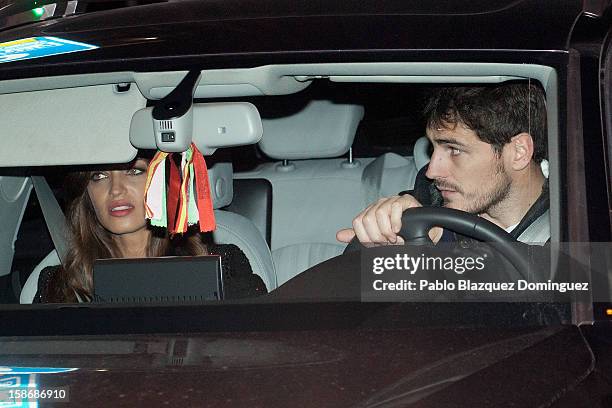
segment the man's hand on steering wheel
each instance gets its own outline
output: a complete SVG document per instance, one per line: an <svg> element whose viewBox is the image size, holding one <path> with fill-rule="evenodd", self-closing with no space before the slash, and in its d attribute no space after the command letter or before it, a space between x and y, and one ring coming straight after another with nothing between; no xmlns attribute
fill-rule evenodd
<svg viewBox="0 0 612 408"><path fill-rule="evenodd" d="M515 267L510 269L519 273L514 278L527 279L530 275L530 269L528 261L528 245L518 243L516 239L503 229L484 218L459 210L440 207L423 207L411 196L412 200L406 199L400 202L414 204L406 209L402 215L403 223L401 230L394 234L403 238L401 242L404 242L416 245L426 245L431 244L432 231L439 230L436 241L440 239L442 228L447 228L460 234L492 245ZM355 231L359 231L362 226L364 231L370 226L367 237L369 240L372 225L381 235L372 235L379 240L366 241L366 245L355 238L345 247L344 254L357 251L366 246L392 243L380 233L380 218L384 226L391 226L391 214L395 208L393 201L387 202L394 198L399 201L397 197L392 198L380 200L360 214L354 221ZM355 234L346 233L356 238ZM400 243L398 236L395 243ZM379 210L382 205L383 210ZM383 216L387 214L387 219Z"/></svg>
<svg viewBox="0 0 612 408"><path fill-rule="evenodd" d="M406 209L418 207L422 207L421 203L415 199L412 195L407 194L400 196L384 197L380 199L375 203L369 206L357 215L352 222L353 228L344 229L337 232L336 237L339 241L348 243L356 236L362 244L378 245L399 244L404 244L402 237L398 235L402 226L402 214ZM442 235L442 228L434 227L429 232L430 239L435 243L439 241Z"/></svg>

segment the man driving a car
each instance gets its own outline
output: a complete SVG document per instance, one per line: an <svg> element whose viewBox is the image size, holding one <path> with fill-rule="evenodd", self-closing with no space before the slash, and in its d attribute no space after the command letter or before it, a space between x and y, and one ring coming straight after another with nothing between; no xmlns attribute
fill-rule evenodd
<svg viewBox="0 0 612 408"><path fill-rule="evenodd" d="M337 240L349 243L355 236L363 245L402 244L403 240L398 234L401 228L401 214L408 208L424 206L441 206L462 210L482 217L504 229L521 242L543 244L550 239L548 184L540 165L547 155L546 126L546 109L543 89L530 82L513 82L488 86L438 88L429 97L424 110L427 136L433 146L430 163L420 171L413 190L390 197L384 197L367 207L354 218L351 228L338 231ZM460 241L462 236L435 226L428 234L433 241Z"/></svg>

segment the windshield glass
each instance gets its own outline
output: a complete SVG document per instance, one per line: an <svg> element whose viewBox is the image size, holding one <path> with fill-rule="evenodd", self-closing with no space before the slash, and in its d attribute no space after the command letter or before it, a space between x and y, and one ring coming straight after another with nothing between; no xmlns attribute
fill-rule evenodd
<svg viewBox="0 0 612 408"><path fill-rule="evenodd" d="M526 79L489 84L433 84L342 83L315 79L305 90L289 95L213 99L195 97L193 117L209 112L205 124L231 141L235 136L231 126L217 126L214 121L223 113L255 112L262 125L259 143L241 141L213 149L193 143L186 152L164 152L134 137L135 119L130 130L132 159L122 163L4 169L2 181L19 199L5 204L5 210L24 214L11 220L18 234L8 276L13 277L3 294L4 303L87 305L91 307L161 307L185 305L346 302L373 303L403 302L429 304L439 318L449 304L462 303L466 316L476 316L482 302L491 310L531 311L531 323L569 322L569 302L592 299L591 274L572 256L582 248L558 243L550 185L558 175L551 171L548 144L554 139L545 90L539 82ZM183 136L179 127L160 129L161 143L174 143ZM124 83L109 89L116 95L138 91ZM155 112L156 100L150 100L142 112ZM413 308L397 306L414 320ZM534 302L547 305L533 312ZM234 127L242 120L231 118ZM87 159L95 161L95 151Z"/></svg>

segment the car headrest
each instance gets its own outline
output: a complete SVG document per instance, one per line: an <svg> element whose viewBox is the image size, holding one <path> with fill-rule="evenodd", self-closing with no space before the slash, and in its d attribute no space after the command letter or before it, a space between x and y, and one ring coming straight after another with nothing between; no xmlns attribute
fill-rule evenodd
<svg viewBox="0 0 612 408"><path fill-rule="evenodd" d="M430 159L429 151L430 141L426 136L421 136L415 143L413 150L413 155L417 171L429 163Z"/></svg>
<svg viewBox="0 0 612 408"><path fill-rule="evenodd" d="M364 111L363 106L348 104L338 104L325 100L310 101L301 111L292 115L273 119L262 119L263 125L263 136L259 144L262 151L268 156L275 159L305 159L338 157L346 153L352 145L358 125L363 117Z"/></svg>
<svg viewBox="0 0 612 408"><path fill-rule="evenodd" d="M209 184L213 203L213 209L219 209L228 206L231 202L233 198L233 168L231 163L217 163L208 169Z"/></svg>

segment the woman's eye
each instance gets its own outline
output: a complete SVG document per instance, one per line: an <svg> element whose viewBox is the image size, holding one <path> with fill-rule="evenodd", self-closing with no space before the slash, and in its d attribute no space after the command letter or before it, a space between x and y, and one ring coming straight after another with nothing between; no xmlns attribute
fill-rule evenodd
<svg viewBox="0 0 612 408"><path fill-rule="evenodd" d="M128 170L128 174L130 175L134 175L134 176L142 174L146 171L145 170L137 168L132 168Z"/></svg>
<svg viewBox="0 0 612 408"><path fill-rule="evenodd" d="M104 173L96 172L91 175L91 180L94 181L98 181L103 179L107 177Z"/></svg>

